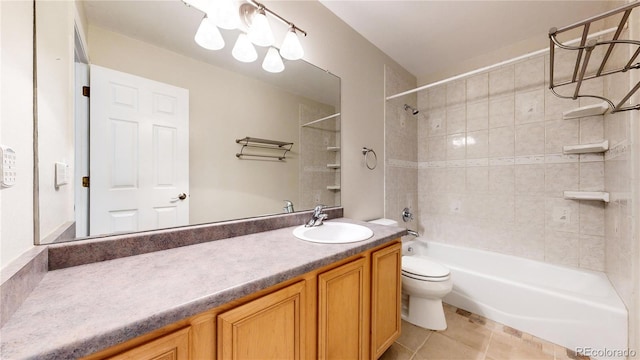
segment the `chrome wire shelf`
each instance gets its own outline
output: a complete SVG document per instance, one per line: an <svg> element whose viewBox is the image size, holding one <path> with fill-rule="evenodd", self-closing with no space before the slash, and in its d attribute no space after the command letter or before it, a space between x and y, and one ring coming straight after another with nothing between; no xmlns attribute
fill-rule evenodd
<svg viewBox="0 0 640 360"><path fill-rule="evenodd" d="M579 94L583 81L640 68L640 62L634 63L640 54L640 40L619 39L633 9L640 5L639 1L631 3L585 20L559 29L554 27L549 30L550 46L549 88L553 94L560 98L571 99L575 100L582 97L596 98L605 101L609 106L612 113L630 110L640 110L640 104L628 106L623 106L640 87L640 81L619 101L615 103L611 100L602 96L590 94ZM570 80L555 83L554 76L555 46L562 49L577 51L575 66ZM622 17L612 39L599 41L594 39L588 40L590 27L593 22L605 19L616 15L622 13ZM616 44L626 44L639 46L624 67L612 70L604 70ZM607 46L607 50L596 72L590 75L585 75L593 50L600 46ZM582 27L582 36L579 46L565 45L557 39L557 35L574 29ZM559 95L554 88L575 83L575 89L572 96Z"/></svg>
<svg viewBox="0 0 640 360"><path fill-rule="evenodd" d="M241 151L235 155L240 159L244 157L270 158L277 159L281 161L285 160L287 152L291 151L294 142L287 142L272 140L250 137L246 137L241 139L236 139L235 142L242 145ZM281 152L283 154L274 155L260 154L244 153L249 148L255 148L266 149Z"/></svg>

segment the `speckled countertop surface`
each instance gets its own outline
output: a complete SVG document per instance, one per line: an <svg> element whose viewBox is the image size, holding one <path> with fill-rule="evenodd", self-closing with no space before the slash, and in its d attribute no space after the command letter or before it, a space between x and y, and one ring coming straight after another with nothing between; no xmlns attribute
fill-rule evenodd
<svg viewBox="0 0 640 360"><path fill-rule="evenodd" d="M370 227L375 235L366 241L344 244L319 244L299 240L292 235L293 227L242 236L112 260L49 271L0 331L0 359L71 359L81 357L122 342L313 270L385 243L404 234L405 229L383 226L345 219L336 220L360 224Z"/></svg>

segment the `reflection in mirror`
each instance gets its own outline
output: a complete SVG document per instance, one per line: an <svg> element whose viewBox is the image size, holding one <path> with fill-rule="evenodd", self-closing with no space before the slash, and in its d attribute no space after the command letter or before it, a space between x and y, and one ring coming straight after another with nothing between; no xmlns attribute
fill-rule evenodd
<svg viewBox="0 0 640 360"><path fill-rule="evenodd" d="M222 30L227 45L220 51L209 51L199 47L193 39L203 14L179 1L87 1L77 2L36 2L39 158L40 244L55 238L65 240L110 234L213 222L288 212L287 199L296 211L312 209L317 204L339 206L340 199L340 78L301 60L284 62L285 70L279 74L266 73L260 66L267 49L259 48L259 60L248 65L234 60L230 53L238 31ZM276 40L284 38L287 28L271 21ZM50 173L56 162L62 164L63 173ZM280 142L291 148L281 160ZM235 141L247 137L268 140L255 142ZM82 96L82 86L90 86L90 97ZM66 50L75 48L75 55L61 56ZM68 181L62 184L59 177L66 174ZM235 156L241 153L261 156Z"/></svg>

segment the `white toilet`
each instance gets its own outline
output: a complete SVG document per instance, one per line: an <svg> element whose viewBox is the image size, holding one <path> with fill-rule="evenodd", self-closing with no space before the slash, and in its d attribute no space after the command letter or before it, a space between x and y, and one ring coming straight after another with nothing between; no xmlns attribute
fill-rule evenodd
<svg viewBox="0 0 640 360"><path fill-rule="evenodd" d="M426 256L414 255L410 256L402 256L402 281L403 303L402 316L404 320L421 327L434 330L443 330L447 328L442 302L442 298L452 291L453 285L449 269ZM369 222L382 225L393 226L398 226L398 222L388 219L377 219Z"/></svg>
<svg viewBox="0 0 640 360"><path fill-rule="evenodd" d="M403 315L405 320L415 325L425 328L435 330L445 330L447 327L442 302L442 298L446 295L451 292L453 285L450 274L450 270L444 266L425 256L402 256L402 283L403 297L408 296L408 307Z"/></svg>

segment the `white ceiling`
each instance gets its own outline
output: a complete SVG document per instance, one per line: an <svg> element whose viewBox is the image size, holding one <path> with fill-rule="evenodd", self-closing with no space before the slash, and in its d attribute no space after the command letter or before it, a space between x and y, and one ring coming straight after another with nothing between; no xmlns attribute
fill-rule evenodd
<svg viewBox="0 0 640 360"><path fill-rule="evenodd" d="M398 0L392 1L349 0L320 0L327 8L419 79L428 75L442 71L452 64L493 52L512 44L540 37L539 47L529 51L535 51L545 46L549 28L566 26L603 12L613 7L619 6L622 2L581 0L567 1L485 1L481 0L471 1Z"/></svg>

